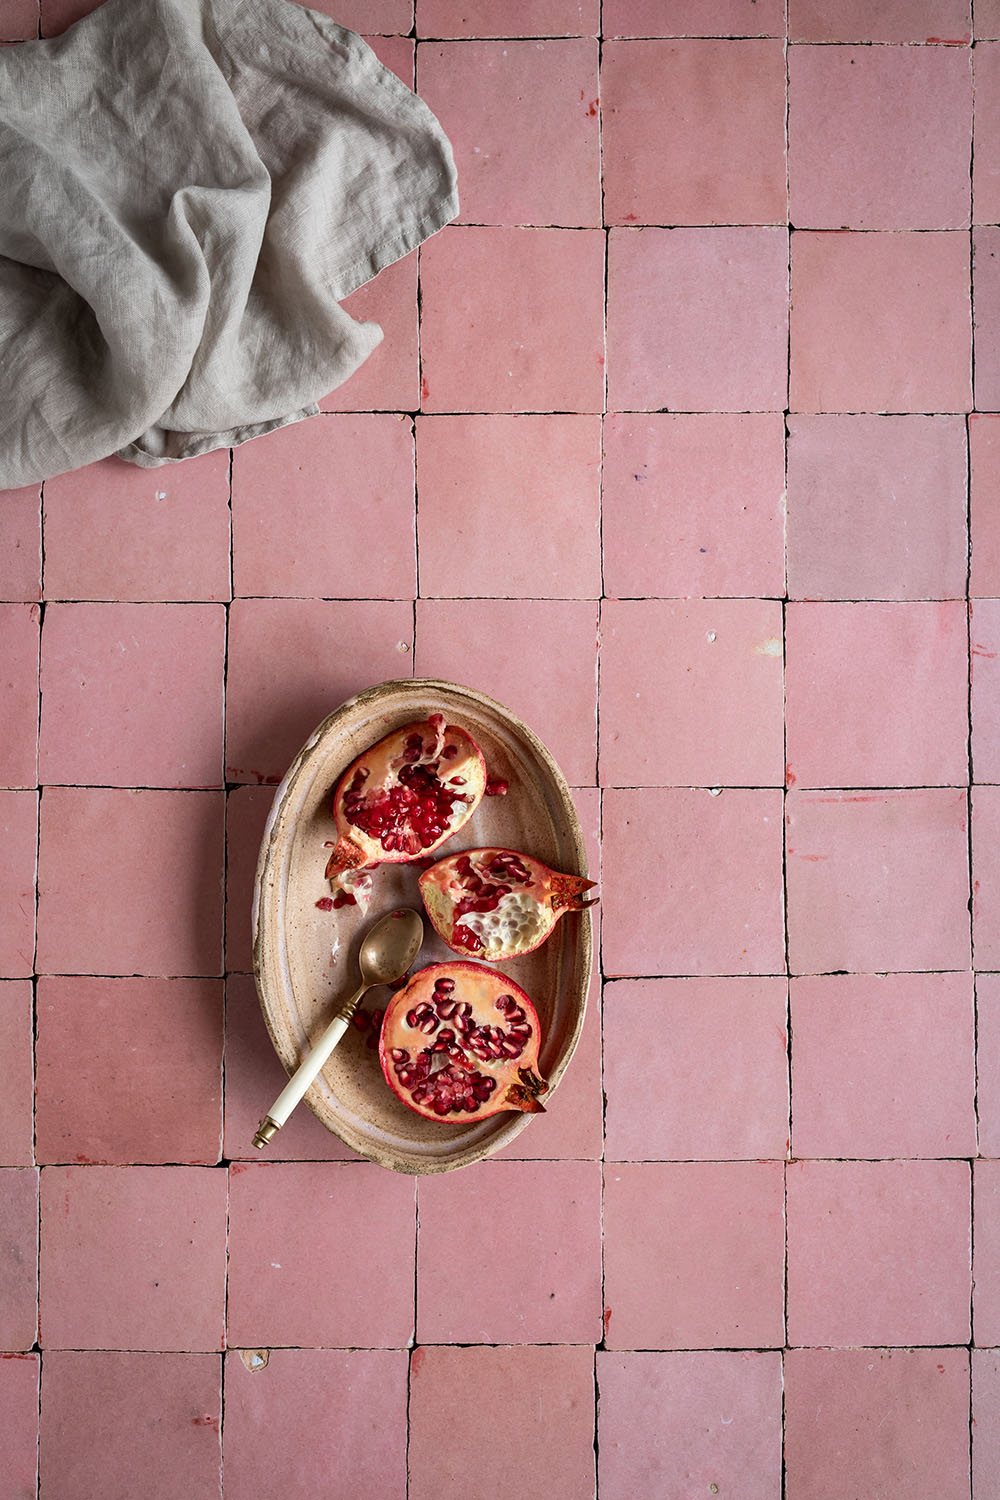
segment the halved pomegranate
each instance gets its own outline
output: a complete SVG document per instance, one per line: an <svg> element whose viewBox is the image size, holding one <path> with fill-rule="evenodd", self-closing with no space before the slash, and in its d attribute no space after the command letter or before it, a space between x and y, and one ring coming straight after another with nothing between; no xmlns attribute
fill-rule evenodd
<svg viewBox="0 0 1000 1500"><path fill-rule="evenodd" d="M332 796L338 836L324 872L350 898L358 886L357 872L382 863L406 862L436 849L469 819L483 796L486 782L485 761L473 738L458 726L447 725L442 714L432 714L426 721L407 724L370 747L353 761L339 780Z"/></svg>
<svg viewBox="0 0 1000 1500"><path fill-rule="evenodd" d="M461 1116L486 1117L504 1111L543 1112L538 1096L549 1088L537 1072L540 1035L537 1013L527 994L503 975L485 966L456 962L430 966L418 972L388 1004L382 1026L378 1053L386 1080L405 1105L431 1120L453 1120Z"/></svg>
<svg viewBox="0 0 1000 1500"><path fill-rule="evenodd" d="M559 918L569 911L580 910L597 902L583 899L583 893L596 883L582 877L558 873L529 856L502 848L476 848L439 860L420 877L419 885L428 916L441 938L457 953L497 961L532 952L549 936Z"/></svg>

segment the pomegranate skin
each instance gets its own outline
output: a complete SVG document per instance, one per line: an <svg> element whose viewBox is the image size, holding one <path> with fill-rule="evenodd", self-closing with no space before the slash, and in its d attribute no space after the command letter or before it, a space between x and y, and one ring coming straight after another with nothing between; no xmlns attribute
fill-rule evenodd
<svg viewBox="0 0 1000 1500"><path fill-rule="evenodd" d="M455 953L496 963L534 951L550 936L558 920L567 912L581 910L596 903L582 894L596 884L584 877L559 873L529 856L511 850L490 847L467 850L438 861L421 875L418 886L429 917L440 937Z"/></svg>
<svg viewBox="0 0 1000 1500"><path fill-rule="evenodd" d="M445 724L443 715L436 714L423 721L404 725L368 748L349 765L334 788L333 807L338 837L326 866L325 876L343 889L351 886L350 874L383 863L407 862L434 852L469 820L482 798L486 783L485 761L472 736L457 726Z"/></svg>
<svg viewBox="0 0 1000 1500"><path fill-rule="evenodd" d="M470 1117L483 1118L507 1111L538 1113L545 1110L538 1097L549 1088L537 1071L540 1030L536 1009L526 993L502 974L483 965L455 962L429 966L415 974L387 1005L379 1040L379 1059L388 1085L405 1105L428 1120L452 1124Z"/></svg>

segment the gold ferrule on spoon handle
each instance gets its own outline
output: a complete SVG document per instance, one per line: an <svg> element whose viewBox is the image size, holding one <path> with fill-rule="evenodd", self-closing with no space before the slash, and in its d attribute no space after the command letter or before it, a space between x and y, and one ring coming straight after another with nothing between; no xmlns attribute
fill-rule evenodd
<svg viewBox="0 0 1000 1500"><path fill-rule="evenodd" d="M318 1074L347 1029L362 997L371 986L367 983L361 985L328 1025L313 1048L303 1060L262 1121L253 1139L254 1146L261 1150L285 1122Z"/></svg>

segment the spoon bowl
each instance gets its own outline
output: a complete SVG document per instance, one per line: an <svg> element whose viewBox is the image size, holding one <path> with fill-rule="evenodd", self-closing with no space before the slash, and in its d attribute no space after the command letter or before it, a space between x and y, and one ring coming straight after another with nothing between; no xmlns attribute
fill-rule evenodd
<svg viewBox="0 0 1000 1500"><path fill-rule="evenodd" d="M284 1089L261 1122L253 1138L254 1147L262 1149L285 1122L318 1074L347 1029L364 994L373 986L393 983L404 976L417 956L424 936L423 920L418 912L410 908L399 908L382 917L367 933L361 945L359 956L362 983L329 1024L313 1048L302 1061Z"/></svg>

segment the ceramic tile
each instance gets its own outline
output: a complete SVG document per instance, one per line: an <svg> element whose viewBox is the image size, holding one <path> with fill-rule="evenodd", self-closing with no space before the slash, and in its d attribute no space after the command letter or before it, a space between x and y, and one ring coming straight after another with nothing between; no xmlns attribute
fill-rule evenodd
<svg viewBox="0 0 1000 1500"><path fill-rule="evenodd" d="M237 786L228 793L226 804L226 868L225 941L227 970L248 973L253 971L252 906L257 863L267 818L274 801L274 787Z"/></svg>
<svg viewBox="0 0 1000 1500"><path fill-rule="evenodd" d="M781 794L778 790L725 789L717 795L706 789L608 789L604 795L604 881L602 889L603 961L608 976L782 973L785 967L782 901Z"/></svg>
<svg viewBox="0 0 1000 1500"><path fill-rule="evenodd" d="M96 9L101 0L40 0L41 20L41 32L43 37L52 37L60 34L77 21Z"/></svg>
<svg viewBox="0 0 1000 1500"><path fill-rule="evenodd" d="M157 601L226 601L230 593L229 450L220 450L174 465L149 470L112 458L46 481L44 500L45 550L44 591L47 599Z"/></svg>
<svg viewBox="0 0 1000 1500"><path fill-rule="evenodd" d="M960 416L790 415L788 420L788 593L795 599L929 599L965 597L968 561L966 517L967 462L965 424ZM977 419L973 425L977 432L984 423Z"/></svg>
<svg viewBox="0 0 1000 1500"><path fill-rule="evenodd" d="M339 24L362 34L408 34L413 27L414 0L310 0L309 8L329 16Z"/></svg>
<svg viewBox="0 0 1000 1500"><path fill-rule="evenodd" d="M1000 328L1000 227L980 227L973 231L973 288L975 379L975 404L981 411L1000 411L1000 352L997 345L997 335Z"/></svg>
<svg viewBox="0 0 1000 1500"><path fill-rule="evenodd" d="M979 1149L985 1157L1000 1157L1000 974L978 974L975 981L976 997L976 1069L977 1083L976 1102L979 1130Z"/></svg>
<svg viewBox="0 0 1000 1500"><path fill-rule="evenodd" d="M789 0L788 34L791 41L916 43L925 42L967 43L971 36L970 0L885 0L875 8L862 0ZM984 0L977 0L977 14Z"/></svg>
<svg viewBox="0 0 1000 1500"><path fill-rule="evenodd" d="M45 1353L41 1392L40 1477L42 1492L57 1493L61 1500L127 1500L138 1494L158 1500L182 1493L203 1500L221 1500L221 1373L219 1357L208 1353L166 1353L50 1351Z"/></svg>
<svg viewBox="0 0 1000 1500"><path fill-rule="evenodd" d="M418 89L452 141L461 189L460 223L581 227L601 224L601 148L598 114L598 49L596 39L426 42L418 46Z"/></svg>
<svg viewBox="0 0 1000 1500"><path fill-rule="evenodd" d="M1000 706L997 702L997 691L1000 686L1000 599L981 599L974 602L970 611L972 754L973 777L977 782L1000 783Z"/></svg>
<svg viewBox="0 0 1000 1500"><path fill-rule="evenodd" d="M31 984L28 980L0 980L0 1054L4 1059L5 1106L0 1119L0 1166L30 1166L34 1163L33 1147L34 1129L33 1000Z"/></svg>
<svg viewBox="0 0 1000 1500"><path fill-rule="evenodd" d="M971 370L968 235L954 232L920 234L892 233L819 233L795 231L791 248L791 409L797 412L964 412L971 408Z"/></svg>
<svg viewBox="0 0 1000 1500"><path fill-rule="evenodd" d="M15 1500L33 1500L37 1492L40 1360L36 1354L21 1353L0 1361L0 1443L3 1449L5 1479Z"/></svg>
<svg viewBox="0 0 1000 1500"><path fill-rule="evenodd" d="M602 146L605 175L605 219L610 224L712 225L787 223L785 140L785 65L783 41L642 40L605 42L601 62Z"/></svg>
<svg viewBox="0 0 1000 1500"><path fill-rule="evenodd" d="M42 1349L109 1349L190 1352L222 1349L226 1283L226 1178L208 1167L127 1166L48 1166L41 1173L40 1342Z"/></svg>
<svg viewBox="0 0 1000 1500"><path fill-rule="evenodd" d="M789 1125L787 1073L786 983L783 978L732 977L617 981L607 985L604 1022L607 1155L609 1161L753 1160L784 1157L788 1147ZM656 1036L669 1037L669 1046L657 1046Z"/></svg>
<svg viewBox="0 0 1000 1500"><path fill-rule="evenodd" d="M787 1169L788 1254L788 1338L791 1345L960 1344L968 1341L971 1285L969 1164L965 1162L899 1160L871 1162L792 1162Z"/></svg>
<svg viewBox="0 0 1000 1500"><path fill-rule="evenodd" d="M978 42L972 55L975 80L975 111L973 164L972 168L973 222L977 224L995 224L1000 217L1000 168L997 164L997 149L1000 145L1000 49L995 42Z"/></svg>
<svg viewBox="0 0 1000 1500"><path fill-rule="evenodd" d="M37 792L25 790L0 791L0 836L3 840L4 858L0 882L0 975L13 978L31 976L34 965L35 933L35 894L38 816Z"/></svg>
<svg viewBox="0 0 1000 1500"><path fill-rule="evenodd" d="M449 226L427 243L420 254L422 399L423 411L545 411L600 412L603 407L604 371L604 234L597 230Z"/></svg>
<svg viewBox="0 0 1000 1500"><path fill-rule="evenodd" d="M603 35L608 38L620 37L694 36L701 37L785 36L784 0L688 0L682 7L663 5L662 0L604 0L602 11Z"/></svg>
<svg viewBox="0 0 1000 1500"><path fill-rule="evenodd" d="M792 973L811 974L843 970L869 972L963 969L969 966L967 792L948 789L873 792L789 792L786 813L789 965Z"/></svg>
<svg viewBox="0 0 1000 1500"><path fill-rule="evenodd" d="M473 0L456 8L452 0L418 0L416 23L418 36L461 37L596 35L599 28L599 0L520 0L513 12L505 0Z"/></svg>
<svg viewBox="0 0 1000 1500"><path fill-rule="evenodd" d="M605 601L601 613L600 748L599 771L602 784L620 786L781 786L784 776L782 661L782 607L777 600L698 600L667 602L651 600Z"/></svg>
<svg viewBox="0 0 1000 1500"><path fill-rule="evenodd" d="M229 975L226 986L224 1155L231 1160L261 1160L251 1141L265 1112L287 1083L287 1076L277 1056L265 1024L251 975ZM267 1148L269 1160L356 1160L355 1154L321 1123L308 1107L299 1107Z"/></svg>
<svg viewBox="0 0 1000 1500"><path fill-rule="evenodd" d="M796 46L789 50L789 172L791 220L799 229L960 229L971 222L970 175L972 139L972 71L970 50L944 47Z"/></svg>
<svg viewBox="0 0 1000 1500"><path fill-rule="evenodd" d="M414 89L416 43L410 35L388 35L368 34L363 38L372 49L380 62L397 76L410 90ZM396 268L404 264L415 272L416 253L411 252L410 256L404 257L402 261L393 263ZM374 401L366 404L378 408L380 403ZM413 27L407 26L405 31L410 32ZM403 404L409 410L409 403Z"/></svg>
<svg viewBox="0 0 1000 1500"><path fill-rule="evenodd" d="M223 1007L222 984L220 980L136 978L100 979L78 976L39 979L37 1002L37 1080L36 1149L39 1162L164 1163L217 1163L221 1148Z"/></svg>
<svg viewBox="0 0 1000 1500"><path fill-rule="evenodd" d="M39 973L127 974L211 976L221 974L223 834L224 805L222 792L49 787L42 797L39 842ZM101 870L101 881L94 884L93 870Z"/></svg>
<svg viewBox="0 0 1000 1500"><path fill-rule="evenodd" d="M1000 1343L1000 1161L979 1159L973 1165L973 1205L974 1209L973 1256L974 1287L973 1320L975 1342L981 1346L994 1346Z"/></svg>
<svg viewBox="0 0 1000 1500"><path fill-rule="evenodd" d="M597 1375L600 1397L598 1421L599 1476L601 1500L629 1500L638 1494L655 1494L665 1475L677 1476L691 1495L739 1494L742 1500L774 1500L781 1492L782 1458L782 1372L779 1352L727 1351L702 1352L597 1352Z"/></svg>
<svg viewBox="0 0 1000 1500"><path fill-rule="evenodd" d="M127 786L203 787L221 785L225 611L219 604L48 604L42 634L41 669L42 709L39 737L39 771L42 782Z"/></svg>
<svg viewBox="0 0 1000 1500"><path fill-rule="evenodd" d="M407 601L236 600L230 610L227 679L226 776L231 781L277 784L311 732L336 708L362 689L382 681L408 677L412 674L413 608Z"/></svg>
<svg viewBox="0 0 1000 1500"><path fill-rule="evenodd" d="M784 1255L783 1170L781 1162L700 1163L609 1163L605 1169L605 1308L606 1346L610 1349L756 1348L783 1344L783 1265Z"/></svg>
<svg viewBox="0 0 1000 1500"><path fill-rule="evenodd" d="M331 414L288 426L233 451L234 589L239 596L295 596L307 598L407 597L413 595L415 578L413 437L410 419L396 414Z"/></svg>
<svg viewBox="0 0 1000 1500"><path fill-rule="evenodd" d="M975 414L969 417L969 493L971 544L971 557L969 573L969 592L974 597L994 597L1000 594L1000 418Z"/></svg>
<svg viewBox="0 0 1000 1500"><path fill-rule="evenodd" d="M34 788L38 780L37 759L39 655L39 608L38 604L10 603L0 605L0 637L4 644L4 661L0 684L0 784L7 788Z"/></svg>
<svg viewBox="0 0 1000 1500"><path fill-rule="evenodd" d="M35 602L41 597L41 509L40 486L34 485L15 490L0 491L0 514L3 523L0 529L0 600Z"/></svg>
<svg viewBox="0 0 1000 1500"><path fill-rule="evenodd" d="M972 789L972 919L974 962L977 969L1000 969L1000 852L1000 787L978 786Z"/></svg>
<svg viewBox="0 0 1000 1500"><path fill-rule="evenodd" d="M974 19L974 34L977 39L995 39L1000 38L1000 3L996 0L977 0Z"/></svg>
<svg viewBox="0 0 1000 1500"><path fill-rule="evenodd" d="M673 415L654 412L644 416L610 415L604 425L603 537L606 590L611 597L757 595L779 597L784 593L784 421L779 413Z"/></svg>
<svg viewBox="0 0 1000 1500"><path fill-rule="evenodd" d="M39 0L7 0L0 18L0 41L16 41L36 38L38 34L39 16Z"/></svg>
<svg viewBox="0 0 1000 1500"><path fill-rule="evenodd" d="M463 1171L421 1178L418 1193L417 1278L417 1339L419 1343L484 1344L595 1344L601 1331L600 1166L595 1162L537 1162L485 1161ZM475 1272L455 1275L457 1267L497 1267L485 1283ZM498 1238L498 1225L517 1224L515 1236ZM495 1286L498 1295L484 1295L485 1286Z"/></svg>
<svg viewBox="0 0 1000 1500"><path fill-rule="evenodd" d="M714 228L613 230L608 241L608 403L612 410L735 411L780 411L786 407L788 232L778 228Z"/></svg>
<svg viewBox="0 0 1000 1500"><path fill-rule="evenodd" d="M963 601L937 603L791 603L785 614L785 697L789 783L805 787L854 787L960 785L968 782L968 662L967 611Z"/></svg>
<svg viewBox="0 0 1000 1500"><path fill-rule="evenodd" d="M266 1363L251 1369L252 1352L231 1350L225 1358L226 1403L224 1449L227 1500L255 1500L262 1494L283 1495L295 1500L321 1495L362 1495L385 1500L405 1500L406 1486L407 1355L404 1351L360 1349L348 1351L306 1348L265 1350Z"/></svg>
<svg viewBox="0 0 1000 1500"><path fill-rule="evenodd" d="M792 1152L797 1157L842 1158L934 1158L976 1155L975 1082L975 1024L971 973L929 973L876 975L846 974L792 979L790 992L792 1049Z"/></svg>
<svg viewBox="0 0 1000 1500"><path fill-rule="evenodd" d="M591 1349L569 1346L477 1348L417 1347L411 1357L410 1395L409 1500L466 1500L471 1478L483 1464L481 1437L484 1412L494 1412L504 1434L516 1435L516 1440L491 1444L488 1481L495 1494L516 1494L524 1500L548 1500L552 1496L582 1496L594 1494L594 1361ZM447 1422L447 1447L442 1446L442 1427Z"/></svg>
<svg viewBox="0 0 1000 1500"><path fill-rule="evenodd" d="M595 598L601 594L601 421L597 415L467 415L419 416L417 420L418 548L421 597Z"/></svg>
<svg viewBox="0 0 1000 1500"><path fill-rule="evenodd" d="M967 1350L939 1348L909 1350L865 1349L794 1349L785 1356L786 1468L788 1495L796 1500L829 1500L855 1492L872 1495L890 1493L901 1500L921 1500L930 1493L942 1500L968 1500L969 1358Z"/></svg>
<svg viewBox="0 0 1000 1500"><path fill-rule="evenodd" d="M471 684L502 703L527 723L552 753L570 784L581 786L595 781L597 605L591 602L543 600L515 601L499 600L419 600L416 607L415 675ZM545 642L545 652L525 653L526 642Z"/></svg>
<svg viewBox="0 0 1000 1500"><path fill-rule="evenodd" d="M230 1168L229 1263L227 1332L229 1347L283 1345L336 1347L403 1348L412 1338L415 1213L414 1182L365 1162L257 1162L235 1164ZM336 1267L318 1301L316 1293L316 1268L321 1265ZM362 1286L373 1294L358 1296Z"/></svg>
<svg viewBox="0 0 1000 1500"><path fill-rule="evenodd" d="M33 1168L6 1168L0 1169L0 1292L0 1349L8 1351L29 1351L35 1343L37 1328L38 1250L38 1172Z"/></svg>
<svg viewBox="0 0 1000 1500"><path fill-rule="evenodd" d="M383 341L350 378L318 402L322 412L372 411L409 412L417 408L419 401L417 270L418 258L415 252L381 271L378 276L343 300L342 308L358 322L374 322L383 330ZM403 44L406 48L412 77L413 44L408 41ZM382 60L388 61L384 39L379 51ZM398 39L390 39L398 47Z"/></svg>
<svg viewBox="0 0 1000 1500"><path fill-rule="evenodd" d="M1000 1361L1000 1351L993 1349L975 1349L971 1351L972 1371L972 1500L988 1500L995 1490L997 1475L1000 1471Z"/></svg>

